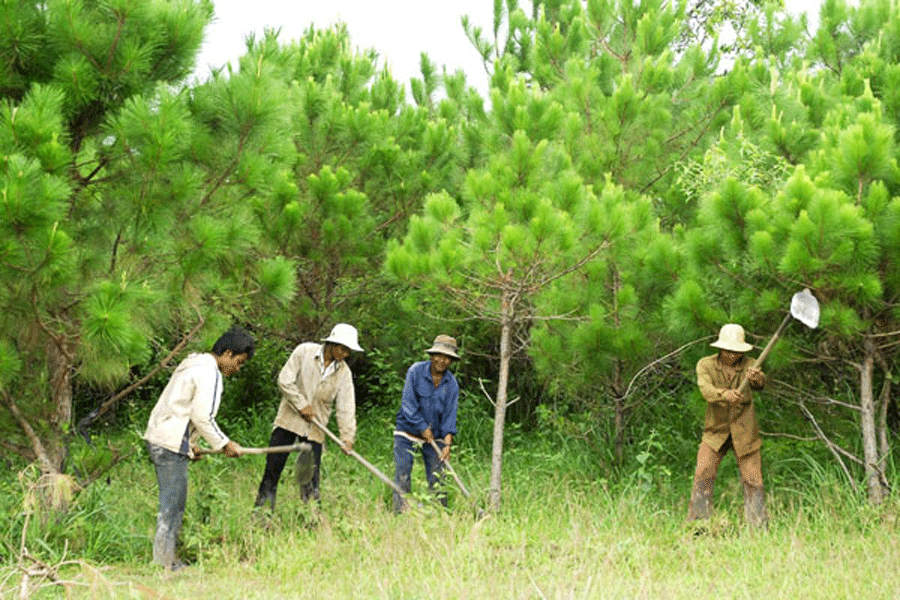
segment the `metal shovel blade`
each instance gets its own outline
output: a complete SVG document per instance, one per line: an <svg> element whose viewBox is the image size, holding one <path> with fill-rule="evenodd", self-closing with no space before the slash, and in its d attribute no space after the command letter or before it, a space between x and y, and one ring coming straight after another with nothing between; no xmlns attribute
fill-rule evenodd
<svg viewBox="0 0 900 600"><path fill-rule="evenodd" d="M307 442L301 442L295 465L295 479L299 486L303 486L309 483L313 478L315 470L315 458L311 444Z"/></svg>
<svg viewBox="0 0 900 600"><path fill-rule="evenodd" d="M807 287L800 292L794 294L791 301L790 312L793 317L811 329L815 329L818 325L820 313L818 300L812 294Z"/></svg>

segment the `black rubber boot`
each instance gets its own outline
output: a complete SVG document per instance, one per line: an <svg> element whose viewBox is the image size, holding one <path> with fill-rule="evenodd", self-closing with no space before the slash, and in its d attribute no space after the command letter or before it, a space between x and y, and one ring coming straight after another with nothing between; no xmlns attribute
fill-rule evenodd
<svg viewBox="0 0 900 600"><path fill-rule="evenodd" d="M276 498L276 488L269 487L264 482L260 487L254 505L255 509L269 504L270 506L270 510L274 511Z"/></svg>

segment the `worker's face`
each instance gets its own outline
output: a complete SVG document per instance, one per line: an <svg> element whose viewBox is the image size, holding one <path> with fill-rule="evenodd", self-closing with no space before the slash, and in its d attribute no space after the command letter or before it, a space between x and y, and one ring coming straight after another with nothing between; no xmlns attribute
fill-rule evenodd
<svg viewBox="0 0 900 600"><path fill-rule="evenodd" d="M348 358L351 352L349 348L343 345L339 344L331 344L331 354L332 358L335 362L339 362L343 361Z"/></svg>
<svg viewBox="0 0 900 600"><path fill-rule="evenodd" d="M438 374L443 374L449 367L453 359L445 354L433 353L431 356L431 368L433 373Z"/></svg>
<svg viewBox="0 0 900 600"><path fill-rule="evenodd" d="M218 358L219 366L223 376L229 376L238 373L242 366L248 358L248 355L245 353L234 355L231 350L227 350Z"/></svg>
<svg viewBox="0 0 900 600"><path fill-rule="evenodd" d="M739 352L729 351L731 350L720 349L720 360L724 365L729 366L733 366L743 357L743 353Z"/></svg>

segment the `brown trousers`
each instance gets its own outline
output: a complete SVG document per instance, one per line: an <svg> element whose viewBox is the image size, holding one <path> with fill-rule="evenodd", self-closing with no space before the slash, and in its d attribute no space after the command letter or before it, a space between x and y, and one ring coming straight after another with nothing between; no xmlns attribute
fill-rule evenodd
<svg viewBox="0 0 900 600"><path fill-rule="evenodd" d="M712 513L714 485L720 463L729 450L734 448L730 436L718 451L701 442L698 452L694 481L688 511L688 520L707 519ZM736 456L744 491L745 509L745 516L748 522L755 527L767 527L768 518L765 506L765 499L761 463L761 454L758 450L744 457Z"/></svg>

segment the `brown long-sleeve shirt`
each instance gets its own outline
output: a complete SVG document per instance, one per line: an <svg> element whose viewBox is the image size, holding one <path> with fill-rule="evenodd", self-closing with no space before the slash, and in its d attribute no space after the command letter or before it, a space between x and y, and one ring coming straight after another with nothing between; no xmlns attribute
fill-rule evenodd
<svg viewBox="0 0 900 600"><path fill-rule="evenodd" d="M752 358L745 356L733 367L724 366L717 361L718 353L701 359L696 366L697 382L702 395L707 400L707 406L702 441L717 452L731 435L736 456L742 457L759 450L761 446L761 439L754 407L752 390L748 389L745 393L746 400L736 407L723 399L723 394L730 389L737 389L746 372L755 362ZM755 388L760 390L764 385Z"/></svg>

